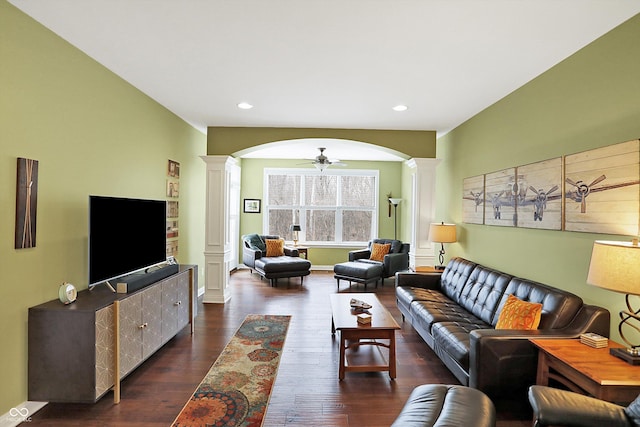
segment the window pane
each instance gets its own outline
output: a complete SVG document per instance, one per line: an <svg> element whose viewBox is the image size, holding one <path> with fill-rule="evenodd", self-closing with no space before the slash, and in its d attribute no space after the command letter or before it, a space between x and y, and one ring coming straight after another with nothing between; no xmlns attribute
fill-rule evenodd
<svg viewBox="0 0 640 427"><path fill-rule="evenodd" d="M268 175L268 205L273 206L286 206L299 205L300 203L299 197L300 191L301 177L293 175Z"/></svg>
<svg viewBox="0 0 640 427"><path fill-rule="evenodd" d="M268 234L277 235L287 240L292 240L292 232L290 231L290 227L293 223L293 210L289 209L268 209Z"/></svg>
<svg viewBox="0 0 640 427"><path fill-rule="evenodd" d="M341 191L342 199L342 205L352 207L374 207L375 203L375 178L371 176L344 176L342 179Z"/></svg>
<svg viewBox="0 0 640 427"><path fill-rule="evenodd" d="M318 241L329 242L335 240L335 211L331 210L310 210L306 212L306 228L305 232L307 241Z"/></svg>
<svg viewBox="0 0 640 427"><path fill-rule="evenodd" d="M342 241L347 242L367 242L371 237L372 211L354 211L345 210L343 213Z"/></svg>
<svg viewBox="0 0 640 427"><path fill-rule="evenodd" d="M337 202L337 177L329 175L314 175L305 177L305 201L307 206L336 206Z"/></svg>

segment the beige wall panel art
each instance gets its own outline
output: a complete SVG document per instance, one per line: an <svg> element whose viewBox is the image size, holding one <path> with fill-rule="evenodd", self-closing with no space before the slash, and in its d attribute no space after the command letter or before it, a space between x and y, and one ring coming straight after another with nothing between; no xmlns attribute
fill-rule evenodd
<svg viewBox="0 0 640 427"><path fill-rule="evenodd" d="M520 193L516 180L515 168L510 168L487 174L485 178L485 225L507 226L512 227L516 225L516 200Z"/></svg>
<svg viewBox="0 0 640 427"><path fill-rule="evenodd" d="M484 200L485 178L484 174L479 176L471 177L463 179L463 195L462 208L463 222L474 224L484 224Z"/></svg>
<svg viewBox="0 0 640 427"><path fill-rule="evenodd" d="M638 139L626 142L566 156L565 161L565 230L573 231L637 236L639 232L640 200L639 190L640 172L640 143Z"/></svg>
<svg viewBox="0 0 640 427"><path fill-rule="evenodd" d="M517 227L557 230L561 230L562 226L562 157L556 158L518 167L516 172L518 187L521 191L522 196L517 203Z"/></svg>

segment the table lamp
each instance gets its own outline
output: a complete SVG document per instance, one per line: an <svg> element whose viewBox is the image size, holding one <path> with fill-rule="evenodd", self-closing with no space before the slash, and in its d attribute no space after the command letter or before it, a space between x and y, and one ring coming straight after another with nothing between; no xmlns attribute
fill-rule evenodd
<svg viewBox="0 0 640 427"><path fill-rule="evenodd" d="M299 231L301 231L301 226L297 224L292 224L291 226L291 230L293 233L293 238L294 246L296 246L298 245L299 235Z"/></svg>
<svg viewBox="0 0 640 427"><path fill-rule="evenodd" d="M440 265L434 267L439 270L444 270L444 256L445 252L444 247L444 243L452 243L457 241L456 236L456 224L446 224L443 222L439 224L435 223L430 224L429 237L431 241L437 243L441 243L441 248L439 252L439 261Z"/></svg>
<svg viewBox="0 0 640 427"><path fill-rule="evenodd" d="M602 288L625 294L625 299L627 310L620 311L619 315L621 320L618 327L620 336L629 347L625 348L613 348L609 350L611 354L624 360L633 365L640 364L640 343L632 344L623 333L623 326L628 326L640 332L640 327L636 324L631 324L633 320L640 322L640 309L634 310L630 305L630 295L640 295L640 247L636 238L631 242L607 241L595 241L593 247L587 280L587 283Z"/></svg>

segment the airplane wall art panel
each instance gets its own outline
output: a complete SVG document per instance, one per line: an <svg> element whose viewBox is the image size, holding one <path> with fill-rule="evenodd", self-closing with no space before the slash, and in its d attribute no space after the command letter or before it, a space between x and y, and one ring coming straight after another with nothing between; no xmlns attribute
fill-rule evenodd
<svg viewBox="0 0 640 427"><path fill-rule="evenodd" d="M484 224L484 200L485 178L484 174L479 176L471 177L463 179L463 222L473 224Z"/></svg>
<svg viewBox="0 0 640 427"><path fill-rule="evenodd" d="M517 167L516 174L518 187L522 195L517 202L517 227L562 230L562 157L552 159Z"/></svg>
<svg viewBox="0 0 640 427"><path fill-rule="evenodd" d="M508 226L513 227L517 224L516 207L516 200L519 196L519 190L517 186L516 179L515 168L510 168L487 174L485 178L485 225Z"/></svg>
<svg viewBox="0 0 640 427"><path fill-rule="evenodd" d="M572 231L638 236L639 232L640 212L640 140L633 140L626 142L566 156L565 161L565 230Z"/></svg>

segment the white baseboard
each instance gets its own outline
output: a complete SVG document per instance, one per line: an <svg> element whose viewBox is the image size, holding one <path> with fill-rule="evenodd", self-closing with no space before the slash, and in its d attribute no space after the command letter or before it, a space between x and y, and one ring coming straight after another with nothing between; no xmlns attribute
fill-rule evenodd
<svg viewBox="0 0 640 427"><path fill-rule="evenodd" d="M9 412L0 416L0 427L14 427L24 422L27 423L30 421L30 417L39 410L43 408L48 402L41 402L27 401L15 407L11 408Z"/></svg>

